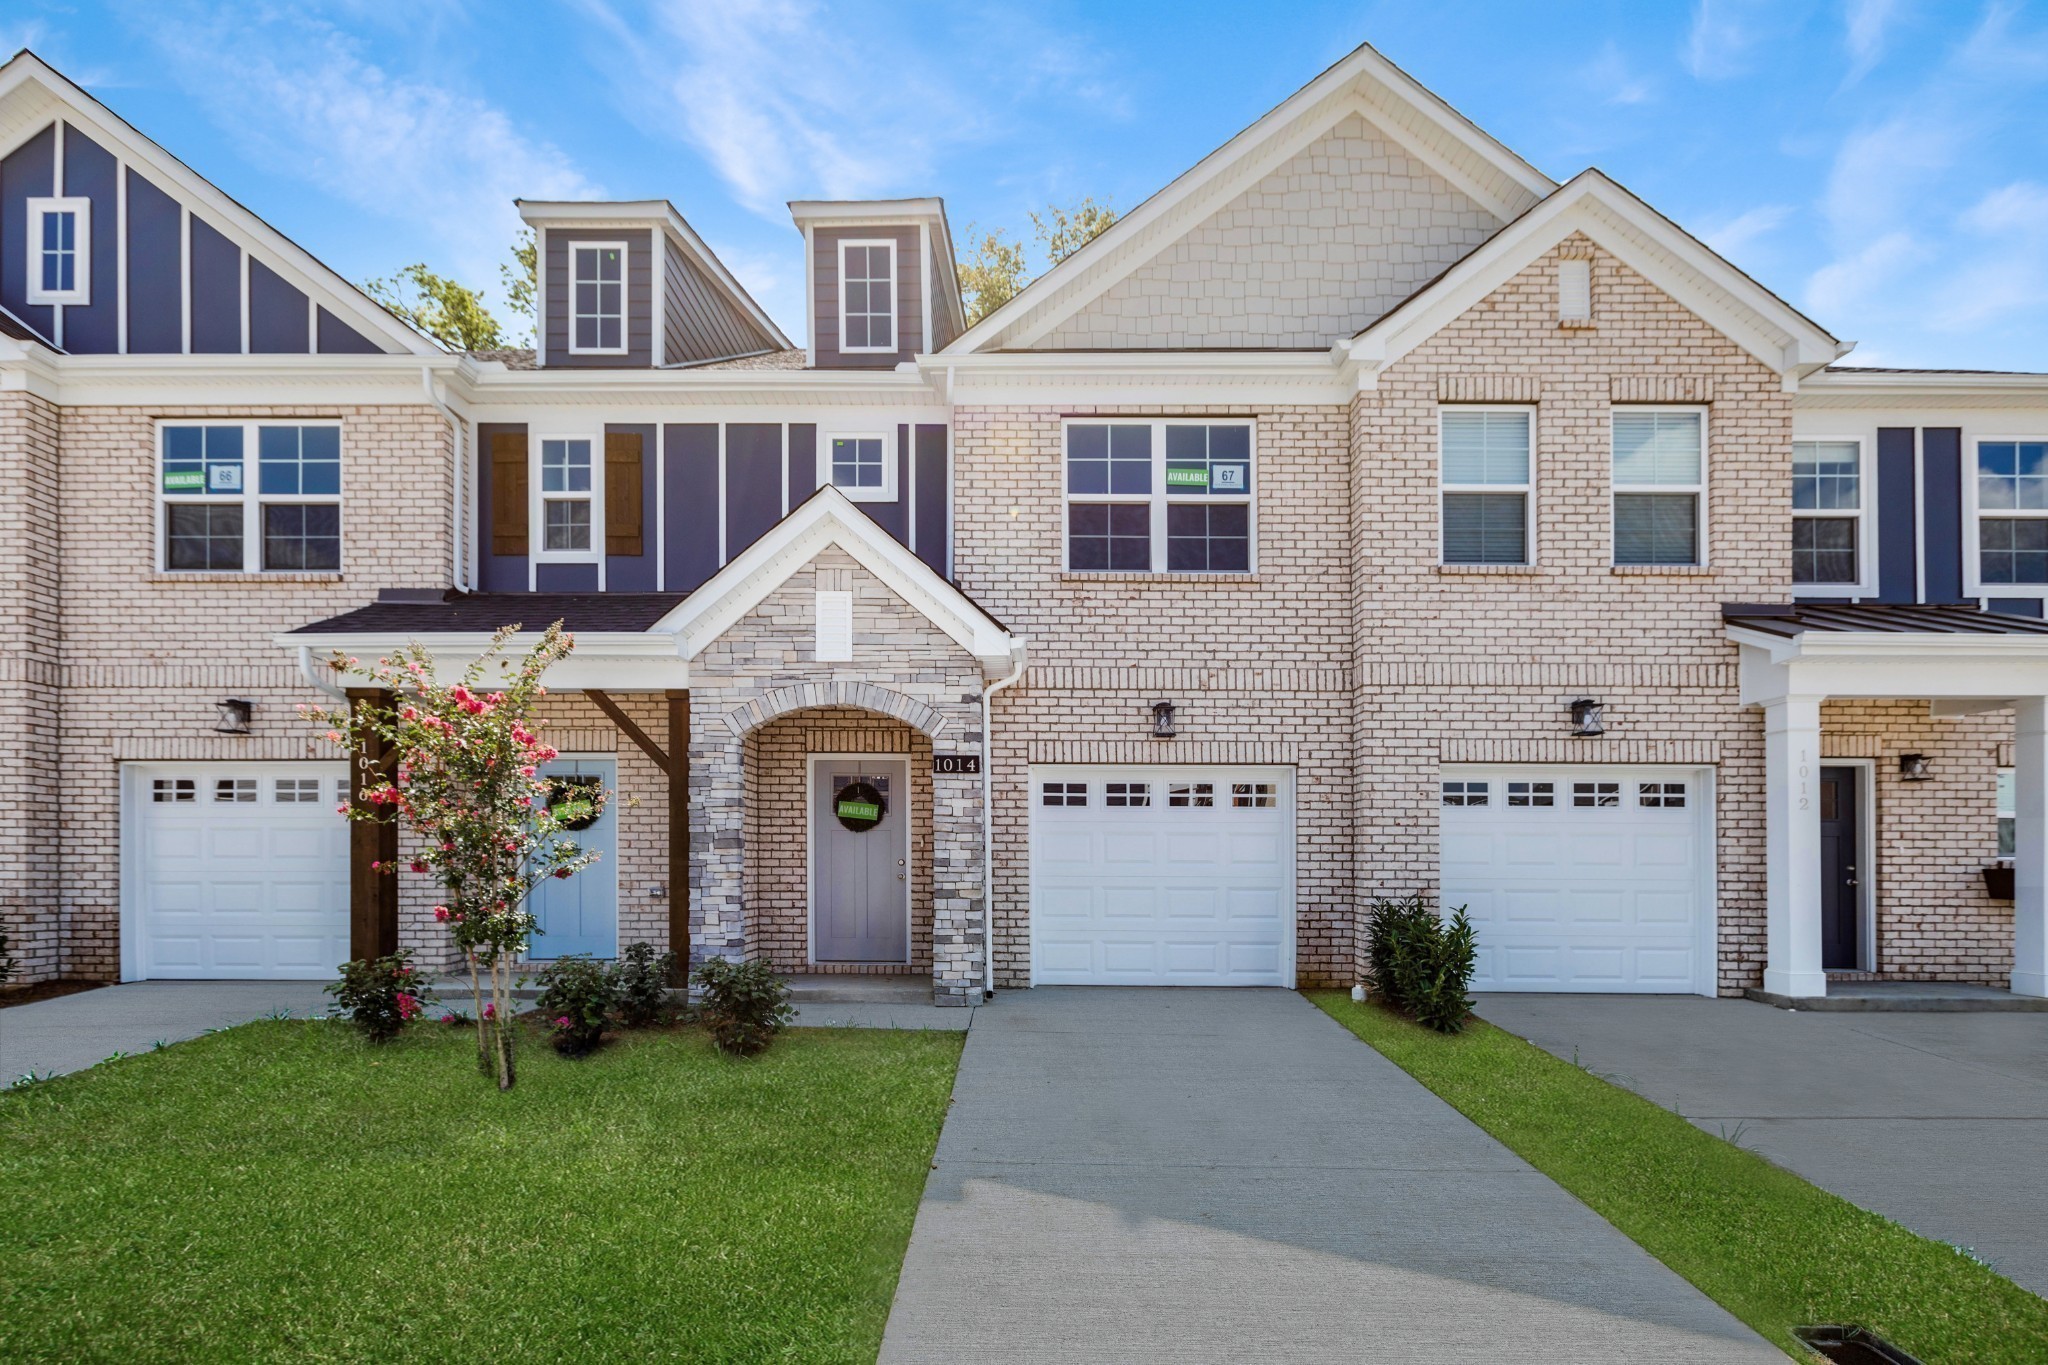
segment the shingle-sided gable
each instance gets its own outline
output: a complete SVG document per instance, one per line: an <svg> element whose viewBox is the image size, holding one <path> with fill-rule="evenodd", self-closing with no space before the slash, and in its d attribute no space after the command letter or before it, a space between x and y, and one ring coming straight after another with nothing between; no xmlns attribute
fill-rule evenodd
<svg viewBox="0 0 2048 1365"><path fill-rule="evenodd" d="M1353 113L1032 345L1037 349L1322 348L1364 328L1500 230L1501 220L1358 113Z"/></svg>

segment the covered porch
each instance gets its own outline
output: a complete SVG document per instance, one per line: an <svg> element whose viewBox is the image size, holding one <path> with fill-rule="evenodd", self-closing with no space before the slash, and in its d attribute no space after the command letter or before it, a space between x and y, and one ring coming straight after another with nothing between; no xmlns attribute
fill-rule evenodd
<svg viewBox="0 0 2048 1365"><path fill-rule="evenodd" d="M1919 1008L1936 1008L1939 983L1960 1001L1969 986L1996 986L2011 997L2048 997L2048 623L1958 606L1729 604L1723 611L1726 636L1740 647L1740 700L1763 711L1766 939L1760 996L1774 1003L1901 1001L1918 993ZM2001 859L1999 819L2009 820L2010 855ZM2000 810L2000 774L2012 805Z"/></svg>

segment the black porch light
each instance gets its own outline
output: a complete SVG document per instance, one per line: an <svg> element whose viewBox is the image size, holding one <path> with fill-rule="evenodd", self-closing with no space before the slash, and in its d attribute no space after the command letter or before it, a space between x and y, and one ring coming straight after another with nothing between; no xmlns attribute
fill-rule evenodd
<svg viewBox="0 0 2048 1365"><path fill-rule="evenodd" d="M243 699L225 699L216 703L216 723L213 728L217 733L244 735L250 733L253 703Z"/></svg>
<svg viewBox="0 0 2048 1365"><path fill-rule="evenodd" d="M1569 703L1573 737L1580 738L1601 737L1605 732L1603 717L1603 703L1594 699L1582 698Z"/></svg>
<svg viewBox="0 0 2048 1365"><path fill-rule="evenodd" d="M1170 701L1162 700L1154 702L1151 709L1153 717L1152 733L1155 738L1170 739L1176 737L1175 704Z"/></svg>
<svg viewBox="0 0 2048 1365"><path fill-rule="evenodd" d="M1931 780L1932 776L1927 757L1919 753L1901 754L1899 761L1899 769L1902 780L1918 782Z"/></svg>

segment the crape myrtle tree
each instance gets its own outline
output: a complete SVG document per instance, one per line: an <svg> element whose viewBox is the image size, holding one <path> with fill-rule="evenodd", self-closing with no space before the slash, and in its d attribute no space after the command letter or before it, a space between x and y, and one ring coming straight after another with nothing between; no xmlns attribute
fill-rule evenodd
<svg viewBox="0 0 2048 1365"><path fill-rule="evenodd" d="M417 849L404 871L437 879L443 892L434 917L446 926L468 967L475 1011L479 1068L504 1090L514 1085L513 974L536 929L530 896L546 879L572 877L598 858L565 833L594 817L608 797L597 785L555 784L539 770L558 754L542 737L544 722L535 714L546 669L570 653L573 641L556 622L515 664L505 652L519 625L500 629L485 652L452 684L439 680L431 653L416 642L366 668L356 658L336 656L334 667L386 691L389 700L343 708L301 707L331 742L346 746L363 770L359 798L340 807L349 819L398 823L414 836ZM372 739L389 748L389 767L371 764ZM401 869L379 865L378 872L396 875Z"/></svg>

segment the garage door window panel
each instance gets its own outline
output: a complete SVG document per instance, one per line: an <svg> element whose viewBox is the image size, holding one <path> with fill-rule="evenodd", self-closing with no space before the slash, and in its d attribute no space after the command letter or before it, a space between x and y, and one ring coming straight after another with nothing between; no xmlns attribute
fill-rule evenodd
<svg viewBox="0 0 2048 1365"><path fill-rule="evenodd" d="M1584 808L1601 808L1620 807L1620 784L1616 782L1580 782L1573 785L1573 806Z"/></svg>
<svg viewBox="0 0 2048 1365"><path fill-rule="evenodd" d="M1108 807L1119 808L1149 808L1152 803L1149 783L1137 782L1107 782L1105 786L1104 804Z"/></svg>
<svg viewBox="0 0 2048 1365"><path fill-rule="evenodd" d="M1211 808L1215 805L1213 784L1206 782L1193 783L1178 782L1168 784L1168 806L1172 808Z"/></svg>
<svg viewBox="0 0 2048 1365"><path fill-rule="evenodd" d="M1088 787L1086 783L1046 782L1041 786L1041 800L1043 805L1049 807L1084 807L1088 805Z"/></svg>
<svg viewBox="0 0 2048 1365"><path fill-rule="evenodd" d="M1553 782L1511 781L1506 784L1506 802L1509 807L1536 808L1549 808L1555 806L1555 791Z"/></svg>
<svg viewBox="0 0 2048 1365"><path fill-rule="evenodd" d="M1455 807L1486 806L1489 801L1489 784L1484 781L1474 781L1456 780L1441 783L1441 805Z"/></svg>

